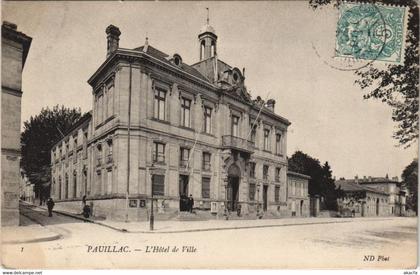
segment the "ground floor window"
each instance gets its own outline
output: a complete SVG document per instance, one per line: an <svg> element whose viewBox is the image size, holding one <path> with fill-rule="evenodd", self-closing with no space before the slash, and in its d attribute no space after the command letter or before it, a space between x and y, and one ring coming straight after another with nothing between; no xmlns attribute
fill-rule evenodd
<svg viewBox="0 0 420 275"><path fill-rule="evenodd" d="M274 193L275 197L275 202L279 202L280 200L280 186L276 185L275 188L275 195Z"/></svg>
<svg viewBox="0 0 420 275"><path fill-rule="evenodd" d="M210 198L210 178L204 177L202 179L202 198Z"/></svg>
<svg viewBox="0 0 420 275"><path fill-rule="evenodd" d="M255 199L255 187L256 189L255 183L250 183L249 186L249 199L250 201L254 201Z"/></svg>
<svg viewBox="0 0 420 275"><path fill-rule="evenodd" d="M164 194L164 175L153 175L152 180L152 193L155 197L155 195L159 196L163 196Z"/></svg>

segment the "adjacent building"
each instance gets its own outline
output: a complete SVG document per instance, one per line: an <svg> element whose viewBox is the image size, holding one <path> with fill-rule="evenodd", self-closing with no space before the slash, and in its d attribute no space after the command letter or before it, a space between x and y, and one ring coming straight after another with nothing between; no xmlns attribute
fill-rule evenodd
<svg viewBox="0 0 420 275"><path fill-rule="evenodd" d="M5 21L2 25L2 66L1 79L2 83L1 106L1 226L12 226L19 225L19 190L21 177L20 168L20 147L21 108L22 86L22 73L29 50L31 44L32 38L18 31L16 25Z"/></svg>
<svg viewBox="0 0 420 275"><path fill-rule="evenodd" d="M292 174L291 185L287 184L287 161L286 156L288 120L275 112L275 100L253 99L245 84L245 70L230 65L220 59L217 53L218 39L214 28L207 23L198 34L198 61L191 65L186 64L179 53L169 55L148 44L147 37L144 45L133 49L126 49L119 46L120 30L111 24L107 29L107 52L105 60L88 81L92 88L92 111L81 119L51 150L52 168L52 194L59 208L73 208L76 212L81 210L81 200L85 195L95 215L115 219L144 220L149 216L152 198L158 216L169 218L184 210L184 198L190 195L194 197L196 213L211 216L232 216L250 217L260 215L273 216L308 215L307 179L304 175Z"/></svg>
<svg viewBox="0 0 420 275"><path fill-rule="evenodd" d="M405 208L406 192L404 187L397 177L390 179L387 174L385 177L368 177L358 178L357 176L353 179L341 179L336 182L336 186L342 189L346 195L340 199L338 203L340 210L348 210L352 212L357 216L401 216L405 215Z"/></svg>

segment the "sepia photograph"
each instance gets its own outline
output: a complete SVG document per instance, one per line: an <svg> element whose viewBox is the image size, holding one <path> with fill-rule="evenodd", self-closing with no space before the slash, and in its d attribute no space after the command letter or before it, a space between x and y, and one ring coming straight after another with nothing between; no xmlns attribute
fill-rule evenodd
<svg viewBox="0 0 420 275"><path fill-rule="evenodd" d="M18 270L47 270L230 269L291 269L400 270L400 274L417 274L418 245L419 19L419 2L415 0L348 1L334 0L263 1L2 1L1 84L1 246L0 257L2 274L24 274Z"/></svg>

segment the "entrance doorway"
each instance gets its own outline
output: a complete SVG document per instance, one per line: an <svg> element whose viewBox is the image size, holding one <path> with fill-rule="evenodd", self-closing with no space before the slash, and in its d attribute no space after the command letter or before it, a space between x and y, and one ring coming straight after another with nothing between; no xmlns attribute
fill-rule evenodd
<svg viewBox="0 0 420 275"><path fill-rule="evenodd" d="M268 203L267 204L267 199L268 185L264 185L263 188L263 211L267 211Z"/></svg>
<svg viewBox="0 0 420 275"><path fill-rule="evenodd" d="M303 216L303 205L304 201L302 199L300 202L300 216Z"/></svg>
<svg viewBox="0 0 420 275"><path fill-rule="evenodd" d="M188 202L188 196L189 176L187 175L180 175L179 178L179 188L180 206L180 211L189 211Z"/></svg>
<svg viewBox="0 0 420 275"><path fill-rule="evenodd" d="M230 176L228 177L227 196L227 206L229 211L237 211L239 192L239 177Z"/></svg>

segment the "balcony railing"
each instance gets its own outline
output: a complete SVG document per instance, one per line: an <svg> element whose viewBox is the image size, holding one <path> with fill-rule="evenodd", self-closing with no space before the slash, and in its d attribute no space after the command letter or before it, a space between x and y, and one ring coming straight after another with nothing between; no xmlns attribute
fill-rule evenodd
<svg viewBox="0 0 420 275"><path fill-rule="evenodd" d="M235 136L229 135L224 135L226 136L222 136L222 147L227 148L233 149L250 153L254 153L254 143L251 141L240 138Z"/></svg>
<svg viewBox="0 0 420 275"><path fill-rule="evenodd" d="M210 171L211 169L211 164L208 162L204 162L202 166L202 170L206 171Z"/></svg>
<svg viewBox="0 0 420 275"><path fill-rule="evenodd" d="M187 168L188 164L188 160L180 160L180 167L183 168Z"/></svg>

